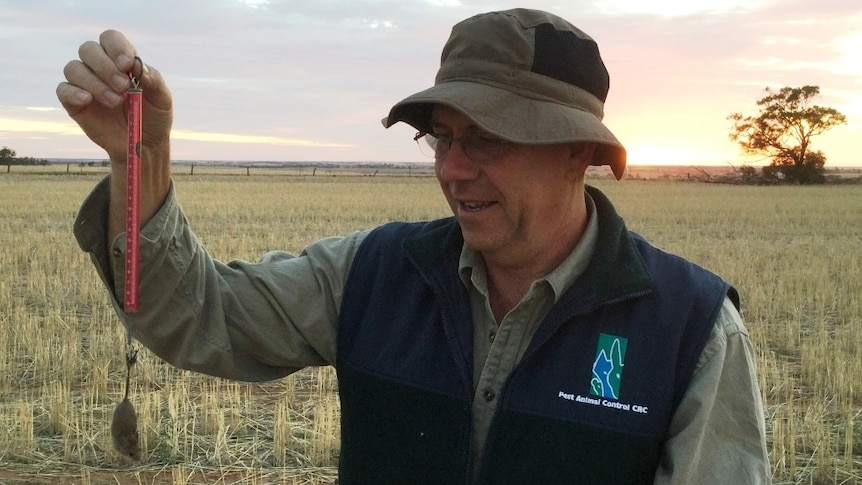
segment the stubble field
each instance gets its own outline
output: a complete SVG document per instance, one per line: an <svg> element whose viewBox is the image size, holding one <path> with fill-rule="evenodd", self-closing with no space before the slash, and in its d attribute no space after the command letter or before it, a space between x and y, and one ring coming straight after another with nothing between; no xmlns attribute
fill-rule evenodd
<svg viewBox="0 0 862 485"><path fill-rule="evenodd" d="M132 400L140 415L143 460L129 464L111 450L110 417L123 392L125 335L92 266L73 240L71 228L78 206L102 175L96 170L76 174L22 173L0 174L0 483L142 484L147 483L334 483L338 456L338 404L334 372L329 368L311 368L279 381L261 384L229 382L174 369L142 349L132 376ZM720 273L741 291L744 316L756 350L759 379L766 406L769 445L776 484L862 484L862 188L858 185L827 187L748 187L660 181L611 181L600 177L589 181L610 196L630 227L658 245ZM320 237L344 234L392 220L417 220L449 215L435 181L431 177L308 176L272 173L245 177L220 174L175 176L179 199L198 236L216 258L254 260L272 248L296 252Z"/></svg>

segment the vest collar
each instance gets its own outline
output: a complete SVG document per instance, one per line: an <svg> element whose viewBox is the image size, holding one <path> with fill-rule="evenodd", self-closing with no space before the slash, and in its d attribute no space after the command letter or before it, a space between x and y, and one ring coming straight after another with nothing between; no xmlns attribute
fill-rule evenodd
<svg viewBox="0 0 862 485"><path fill-rule="evenodd" d="M583 304L585 298L595 304L624 299L631 294L649 292L653 286L653 280L623 221L605 195L595 187L587 186L586 190L593 199L599 219L599 233L595 251L587 269L567 294L576 293ZM464 242L460 228L453 216L430 224L426 230L404 242L404 248L420 272L427 276L442 271L450 271L449 265L440 263L454 260L456 271L450 278L458 282L457 263ZM439 273L435 279L448 280Z"/></svg>

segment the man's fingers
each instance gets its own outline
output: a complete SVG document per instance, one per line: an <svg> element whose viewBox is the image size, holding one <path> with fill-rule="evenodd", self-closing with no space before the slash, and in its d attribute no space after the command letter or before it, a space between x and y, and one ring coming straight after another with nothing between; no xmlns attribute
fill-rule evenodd
<svg viewBox="0 0 862 485"><path fill-rule="evenodd" d="M118 91L113 88L104 82L103 78L110 79L116 68L109 69L107 74L104 73L104 64L94 67L83 61L71 61L64 67L64 74L68 83L76 87L89 93L93 97L103 104L109 107L114 107L120 104L123 100L122 93L129 87L127 86ZM82 57L89 58L95 57L93 55L87 54ZM98 75L101 69L103 75ZM126 81L128 84L128 77Z"/></svg>
<svg viewBox="0 0 862 485"><path fill-rule="evenodd" d="M88 92L101 103L109 107L115 107L123 102L125 92L131 87L129 72L133 70L135 63L135 52L133 47L123 34L113 30L109 30L102 33L98 42L88 41L81 45L78 51L80 62L70 62L64 71L68 82Z"/></svg>
<svg viewBox="0 0 862 485"><path fill-rule="evenodd" d="M84 44L79 52L83 64L92 70L103 86L94 83L88 86L79 86L89 91L104 104L112 107L122 102L122 96L131 86L129 75L130 73L139 80L145 97L155 108L170 111L172 103L170 92L158 71L146 65L140 58L131 42L120 32L113 30L106 30L100 35L98 44L94 42ZM101 91L91 90L90 86ZM120 96L115 98L114 93Z"/></svg>
<svg viewBox="0 0 862 485"><path fill-rule="evenodd" d="M124 104L128 91L132 85L130 74L139 79L144 98L143 111L143 141L146 146L168 145L173 115L171 93L159 72L155 69L146 65L137 57L135 49L121 33L114 31L105 31L96 42L90 41L81 45L78 52L80 60L70 61L63 69L66 80L57 86L56 95L66 111L81 127L90 139L106 150L112 160L122 160L128 147L124 136L128 127Z"/></svg>
<svg viewBox="0 0 862 485"><path fill-rule="evenodd" d="M114 63L114 67L120 72L128 76L128 73L133 71L135 61L136 53L134 48L130 41L121 33L115 30L106 30L100 36L99 43L106 54Z"/></svg>
<svg viewBox="0 0 862 485"><path fill-rule="evenodd" d="M66 82L61 82L56 89L56 95L64 108L70 116L74 116L89 105L93 101L93 96L88 92Z"/></svg>
<svg viewBox="0 0 862 485"><path fill-rule="evenodd" d="M82 63L100 80L106 85L111 87L115 92L122 93L126 91L130 85L128 74L132 61L124 53L116 54L116 56L121 56L126 59L119 59L108 51L109 46L105 46L95 42L90 41L83 44L79 49L79 56ZM126 64L121 68L117 64Z"/></svg>

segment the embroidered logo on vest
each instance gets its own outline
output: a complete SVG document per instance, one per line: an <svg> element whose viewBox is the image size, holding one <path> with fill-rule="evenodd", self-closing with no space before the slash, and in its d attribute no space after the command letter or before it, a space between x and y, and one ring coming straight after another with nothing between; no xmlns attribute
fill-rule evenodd
<svg viewBox="0 0 862 485"><path fill-rule="evenodd" d="M649 406L620 401L620 389L628 340L627 338L606 334L600 334L592 367L589 395L585 395L559 390L557 396L561 400L572 401L580 405L588 405L642 415L649 415Z"/></svg>
<svg viewBox="0 0 862 485"><path fill-rule="evenodd" d="M627 344L626 338L605 334L600 334L592 370L592 376L590 384L590 394L599 397L619 400L619 393Z"/></svg>

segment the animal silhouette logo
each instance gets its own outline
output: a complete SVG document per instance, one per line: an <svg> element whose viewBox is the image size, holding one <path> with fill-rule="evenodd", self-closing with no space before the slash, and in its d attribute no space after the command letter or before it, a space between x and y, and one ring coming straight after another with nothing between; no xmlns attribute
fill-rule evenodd
<svg viewBox="0 0 862 485"><path fill-rule="evenodd" d="M627 344L626 338L605 334L600 334L594 362L592 368L592 376L590 386L590 395L611 399L618 400Z"/></svg>

